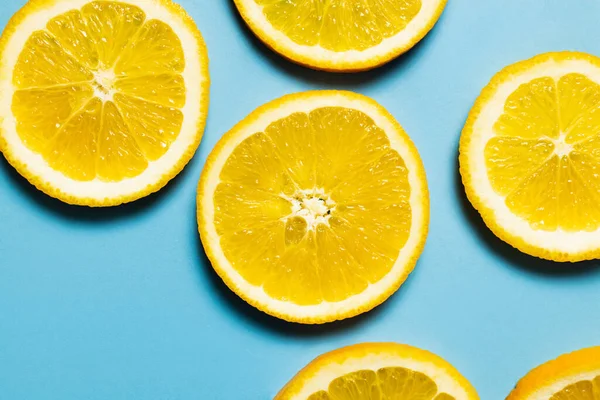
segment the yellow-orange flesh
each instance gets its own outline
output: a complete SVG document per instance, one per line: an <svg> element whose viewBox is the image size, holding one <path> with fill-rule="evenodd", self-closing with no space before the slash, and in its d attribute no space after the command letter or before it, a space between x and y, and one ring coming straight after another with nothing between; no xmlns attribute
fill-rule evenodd
<svg viewBox="0 0 600 400"><path fill-rule="evenodd" d="M407 240L411 226L410 189L407 169L400 155L392 148L384 131L367 115L357 110L338 107L322 107L307 113L294 113L271 124L262 132L254 133L237 146L225 163L213 198L215 210L214 223L227 259L247 282L263 288L270 297L303 305L340 301L363 291L389 272Z"/></svg>
<svg viewBox="0 0 600 400"><path fill-rule="evenodd" d="M509 96L504 107L504 112L494 126L495 135L485 146L485 157L488 176L495 192L506 197L505 203L513 213L528 221L533 229L548 231L592 231L600 228L600 86L583 75L572 72L557 79L549 77L538 78L522 85Z"/></svg>
<svg viewBox="0 0 600 400"><path fill-rule="evenodd" d="M370 48L395 35L404 29L407 25L419 12L422 6L421 0L264 0L254 0L258 5L262 6L264 15L274 28L282 32L297 44L308 46L318 46L333 51L340 52L352 50L364 50Z"/></svg>
<svg viewBox="0 0 600 400"><path fill-rule="evenodd" d="M400 367L386 367L376 371L370 370L360 370L338 377L330 383L327 391L319 391L309 396L307 400L455 400L455 398L445 393L439 393L436 383L425 374Z"/></svg>
<svg viewBox="0 0 600 400"><path fill-rule="evenodd" d="M600 376L598 376L592 380L583 380L569 385L559 392L553 395L549 400L600 400Z"/></svg>
<svg viewBox="0 0 600 400"><path fill-rule="evenodd" d="M69 11L50 20L44 30L34 32L27 41L15 65L12 82L16 89L12 101L12 111L16 121L18 134L28 148L42 156L51 167L73 180L86 181L97 179L110 182L138 176L147 168L148 164L164 155L178 135L182 125L183 115L180 109L185 103L186 94L182 74L185 64L183 51L179 38L166 23L148 18L140 8L125 3L96 1L87 4L82 8Z"/></svg>

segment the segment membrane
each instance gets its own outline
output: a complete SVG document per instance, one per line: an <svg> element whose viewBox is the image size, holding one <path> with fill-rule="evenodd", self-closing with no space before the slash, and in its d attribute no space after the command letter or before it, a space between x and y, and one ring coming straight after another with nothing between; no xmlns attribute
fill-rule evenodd
<svg viewBox="0 0 600 400"><path fill-rule="evenodd" d="M90 40L90 33L88 27L88 21L84 15L80 10L73 10L54 18L48 22L47 27L48 31L58 40L63 49L75 58L83 66L89 69L94 69L98 68L99 60L99 51L94 41Z"/></svg>
<svg viewBox="0 0 600 400"><path fill-rule="evenodd" d="M125 77L117 78L114 84L114 88L119 92L131 96L135 97L167 107L180 108L184 106L186 98L185 95L185 85L182 75L165 73L158 75L146 75L131 77Z"/></svg>
<svg viewBox="0 0 600 400"><path fill-rule="evenodd" d="M43 153L49 141L70 117L74 116L93 97L93 87L88 84L76 84L72 85L58 86L48 88L17 90L13 96L12 111L17 123L17 132L25 145L32 150L38 153Z"/></svg>
<svg viewBox="0 0 600 400"><path fill-rule="evenodd" d="M117 93L114 98L115 103L119 109L123 118L129 129L129 134L133 136L144 155L147 160L154 161L163 156L170 146L176 139L181 129L183 121L183 114L179 109L172 107L168 107L136 98L123 94Z"/></svg>
<svg viewBox="0 0 600 400"><path fill-rule="evenodd" d="M185 59L180 40L171 27L163 22L154 19L146 22L130 45L123 50L115 67L115 72L119 75L133 76L146 75L156 75L174 73L182 73L185 67Z"/></svg>
<svg viewBox="0 0 600 400"><path fill-rule="evenodd" d="M117 181L139 175L146 168L148 164L122 116L114 103L109 101L104 104L102 127L98 136L98 146L97 173L99 178L106 181Z"/></svg>
<svg viewBox="0 0 600 400"><path fill-rule="evenodd" d="M502 195L507 195L514 191L525 178L530 175L549 159L554 153L555 147L552 141L542 139L538 140L525 139L518 137L495 136L487 144L485 150L485 157L491 184L495 191Z"/></svg>
<svg viewBox="0 0 600 400"><path fill-rule="evenodd" d="M423 373L400 367L386 367L376 371L370 370L360 370L338 377L330 383L327 391L320 391L309 396L307 400L455 400L452 396L445 393L439 393L436 383L429 377Z"/></svg>
<svg viewBox="0 0 600 400"><path fill-rule="evenodd" d="M13 83L17 88L50 87L48 86L69 84L75 82L89 81L93 79L93 75L90 70L81 65L75 58L65 52L54 36L45 31L37 31L32 34L25 44L16 64L13 71Z"/></svg>
<svg viewBox="0 0 600 400"><path fill-rule="evenodd" d="M292 40L301 45L311 46L318 45L326 49L339 52L354 50L362 51L381 43L384 39L395 35L404 29L415 17L421 9L422 5L421 0L254 0L262 9L264 15L274 28L282 32Z"/></svg>
<svg viewBox="0 0 600 400"><path fill-rule="evenodd" d="M548 77L538 78L522 85L509 96L505 104L504 112L494 126L495 136L486 143L485 152L486 168L491 185L498 194L506 197L506 204L513 213L528 221L533 229L549 231L560 229L570 232L597 230L600 226L600 183L598 171L600 166L600 86L583 75L574 73L565 75L558 80Z"/></svg>
<svg viewBox="0 0 600 400"><path fill-rule="evenodd" d="M139 31L146 18L145 13L139 8L125 3L98 1L85 5L82 9L82 13L85 19L88 34L96 49L99 61L99 68L104 70L111 69L114 65L117 59L122 56L123 51Z"/></svg>
<svg viewBox="0 0 600 400"><path fill-rule="evenodd" d="M529 221L533 229L552 231L557 229L559 225L558 217L559 201L559 174L561 161L559 157L555 155L547 162L528 176L520 184L506 199L507 206L517 215Z"/></svg>
<svg viewBox="0 0 600 400"><path fill-rule="evenodd" d="M356 110L338 107L323 107L308 113L294 113L270 124L265 131L250 135L232 152L221 171L220 182L214 194L215 224L226 256L237 271L250 283L261 287L273 298L305 305L339 301L363 291L390 271L408 237L412 221L408 172L405 163L396 151L392 149L385 133L365 114Z"/></svg>
<svg viewBox="0 0 600 400"><path fill-rule="evenodd" d="M102 102L94 97L78 112L59 129L56 134L48 143L44 153L46 161L54 169L61 172L69 178L81 181L90 181L96 177L97 136L101 128L102 118Z"/></svg>
<svg viewBox="0 0 600 400"><path fill-rule="evenodd" d="M560 99L560 112L561 130L567 134L566 141L569 143L575 143L596 135L600 132L600 86L581 74L568 74L561 78L558 83L558 87Z"/></svg>
<svg viewBox="0 0 600 400"><path fill-rule="evenodd" d="M562 390L552 396L549 400L600 400L600 375L592 380L585 380L577 382L567 386Z"/></svg>
<svg viewBox="0 0 600 400"><path fill-rule="evenodd" d="M530 139L537 139L543 137L558 138L560 134L556 86L554 79L548 77L535 79L521 86L507 98L504 108L504 112L494 126L494 131L500 136L512 136Z"/></svg>

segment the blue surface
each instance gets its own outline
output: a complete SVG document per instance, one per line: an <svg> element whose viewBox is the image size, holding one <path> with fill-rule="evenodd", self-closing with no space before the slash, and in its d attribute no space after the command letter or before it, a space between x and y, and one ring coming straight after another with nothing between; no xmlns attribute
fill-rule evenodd
<svg viewBox="0 0 600 400"><path fill-rule="evenodd" d="M596 313L600 298L600 270L597 263L563 266L525 256L497 240L486 228L466 200L457 173L457 141L466 116L481 88L503 66L545 51L571 49L600 54L600 2L593 0L566 1L562 0L451 0L436 29L411 52L381 69L355 75L331 75L294 66L268 50L242 25L230 0L180 0L201 29L209 49L213 84L208 125L199 152L183 174L156 196L116 209L94 210L66 206L38 192L11 169L4 160L0 161L0 400L57 399L176 399L239 400L270 399L287 380L316 355L341 346L364 341L398 341L429 349L448 359L475 385L483 399L503 399L517 381L530 368L561 353L600 343L600 319ZM319 88L349 89L369 95L391 110L417 144L428 172L432 203L431 228L427 246L414 274L396 295L379 308L363 316L340 323L317 327L297 326L281 322L252 309L231 293L214 274L200 247L195 222L195 188L205 158L220 136L256 107L286 93ZM5 0L0 4L1 27L25 0Z"/></svg>

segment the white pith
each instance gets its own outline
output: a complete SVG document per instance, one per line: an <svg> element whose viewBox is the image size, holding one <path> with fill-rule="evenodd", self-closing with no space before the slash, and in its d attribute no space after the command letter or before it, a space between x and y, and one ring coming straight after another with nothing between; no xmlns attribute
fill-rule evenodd
<svg viewBox="0 0 600 400"><path fill-rule="evenodd" d="M316 92L312 95L289 100L279 104L277 108L268 109L235 134L215 155L203 188L204 193L202 207L207 235L203 240L212 243L212 248L217 259L216 265L220 266L235 287L263 308L275 314L307 319L325 315L338 315L348 313L380 297L406 275L412 267L409 262L421 244L427 229L428 210L423 207L428 204L427 189L419 176L421 162L410 151L413 145L397 130L393 122L379 111L375 105L343 93L324 96ZM288 301L273 299L261 287L250 284L231 266L219 244L220 240L214 224L214 193L219 183L219 174L232 151L244 140L251 135L263 131L273 122L296 112L308 113L315 109L329 106L337 106L359 110L369 115L380 128L387 133L392 148L398 152L405 162L409 171L408 175L411 192L410 202L412 210L412 223L408 240L402 249L391 271L379 281L370 285L362 292L339 302L325 302L315 305L301 306Z"/></svg>
<svg viewBox="0 0 600 400"><path fill-rule="evenodd" d="M335 379L341 376L360 370L371 370L376 371L379 369L389 367L401 367L425 374L435 382L438 388L438 393L445 393L450 395L457 400L468 400L470 397L466 390L444 369L435 364L436 363L390 354L378 353L360 357L351 357L340 362L333 362L321 368L309 379L304 384L304 385L291 400L305 400L312 394L324 390L328 390L329 384Z"/></svg>
<svg viewBox="0 0 600 400"><path fill-rule="evenodd" d="M274 28L263 13L263 6L257 4L255 0L241 0L240 2L248 18L257 24L264 33L273 40L277 47L280 47L297 56L326 62L331 64L358 63L362 61L381 58L400 49L404 49L408 43L412 43L427 27L438 10L442 0L422 0L422 6L419 12L407 25L404 29L394 36L384 39L378 44L365 50L353 50L338 52L326 49L317 45L313 46L299 45L282 32Z"/></svg>
<svg viewBox="0 0 600 400"><path fill-rule="evenodd" d="M168 24L179 37L185 53L185 68L182 75L186 84L186 101L181 110L184 115L181 131L176 141L172 143L168 151L158 160L149 162L147 169L137 177L115 182L107 182L96 179L84 182L73 180L50 168L42 156L29 150L21 141L16 131L16 122L11 111L11 103L15 89L12 83L12 72L22 49L26 41L34 31L44 29L49 20L70 10L81 8L91 0L55 0L29 14L20 22L16 31L9 39L1 56L0 77L0 121L6 145L14 158L25 166L29 173L69 196L82 199L90 198L97 199L126 197L139 192L161 180L182 158L196 140L198 123L202 118L201 105L204 97L203 88L208 75L205 65L205 60L201 58L203 53L194 34L179 15L167 9L157 0L125 0L120 2L138 6L145 12L147 20L156 19ZM110 100L113 91L104 92L97 86L94 91L103 101ZM96 77L108 84L111 71L101 71Z"/></svg>
<svg viewBox="0 0 600 400"><path fill-rule="evenodd" d="M493 217L496 223L512 235L535 247L566 253L574 254L597 248L600 243L600 229L589 232L567 232L561 229L554 231L534 230L527 221L515 215L506 205L505 198L494 191L487 175L487 169L485 161L485 146L490 139L495 136L493 125L503 113L506 100L520 85L541 77L550 77L558 81L564 75L572 73L579 73L600 84L600 68L584 60L573 59L563 60L550 59L529 69L517 73L504 80L496 89L488 101L484 104L478 117L474 122L470 144L460 151L468 154L468 161L469 165L465 166L472 178L472 185L475 195L479 197L481 203L494 212ZM562 134L560 139L555 140L555 154L561 155L568 154L571 149L569 145L565 143Z"/></svg>
<svg viewBox="0 0 600 400"><path fill-rule="evenodd" d="M591 381L600 375L600 369L598 370L590 371L583 373L561 378L549 384L539 388L529 396L528 396L526 400L547 400L551 398L555 394L561 391L570 385L578 382L586 380Z"/></svg>

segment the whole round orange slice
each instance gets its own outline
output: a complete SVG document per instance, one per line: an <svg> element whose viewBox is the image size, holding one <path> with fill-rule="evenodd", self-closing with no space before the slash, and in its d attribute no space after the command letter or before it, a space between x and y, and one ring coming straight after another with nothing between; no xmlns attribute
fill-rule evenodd
<svg viewBox="0 0 600 400"><path fill-rule="evenodd" d="M468 198L481 215L489 228L499 237L511 245L528 254L556 261L578 261L600 257L600 131L600 59L584 53L563 52L544 54L508 67L495 76L476 102L465 125L460 142L460 170Z"/></svg>
<svg viewBox="0 0 600 400"><path fill-rule="evenodd" d="M0 150L17 171L42 191L67 203L92 206L108 206L136 200L160 189L181 170L192 157L201 139L207 113L209 80L207 51L201 36L192 20L182 8L169 0L31 0L10 20L0 40Z"/></svg>
<svg viewBox="0 0 600 400"><path fill-rule="evenodd" d="M291 321L306 323L321 323L353 316L371 309L387 299L404 281L412 270L423 248L428 227L429 205L424 169L415 147L394 118L373 100L351 92L333 91L314 91L285 96L257 109L224 136L209 156L198 187L198 222L203 244L214 268L230 288L249 303L270 314Z"/></svg>

